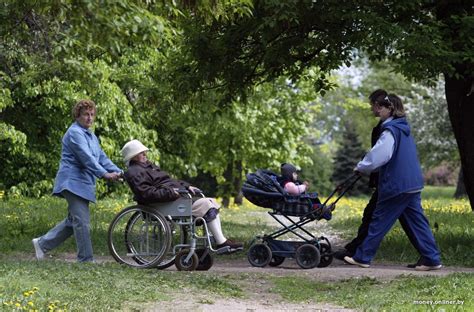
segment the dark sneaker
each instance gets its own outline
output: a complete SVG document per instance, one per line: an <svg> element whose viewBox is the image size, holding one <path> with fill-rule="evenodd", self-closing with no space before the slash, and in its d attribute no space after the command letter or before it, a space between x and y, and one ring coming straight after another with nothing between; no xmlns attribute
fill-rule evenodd
<svg viewBox="0 0 474 312"><path fill-rule="evenodd" d="M415 267L415 270L418 271L425 271L438 270L442 268L442 265L440 264L436 265L431 265L433 266L424 265L419 265Z"/></svg>
<svg viewBox="0 0 474 312"><path fill-rule="evenodd" d="M237 249L243 249L243 244L239 242L235 242L231 240L227 239L224 243L217 245L218 250L219 249L225 247L229 247L229 248L234 250Z"/></svg>
<svg viewBox="0 0 474 312"><path fill-rule="evenodd" d="M416 263L409 264L408 263L407 268L414 268L423 264L423 258L420 257Z"/></svg>
<svg viewBox="0 0 474 312"><path fill-rule="evenodd" d="M340 249L342 250L338 250L333 253L333 257L339 260L344 261L344 257L347 256L352 257L353 255L346 250L344 249Z"/></svg>

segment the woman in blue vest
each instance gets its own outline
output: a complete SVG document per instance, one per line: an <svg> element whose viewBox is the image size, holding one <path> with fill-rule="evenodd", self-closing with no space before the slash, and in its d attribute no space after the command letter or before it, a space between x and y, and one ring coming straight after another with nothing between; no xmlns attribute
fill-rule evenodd
<svg viewBox="0 0 474 312"><path fill-rule="evenodd" d="M410 133L410 127L406 120L403 106L399 97L395 95L388 95L381 101L377 103L378 114L382 123L382 134L370 152L357 164L355 171L364 174L369 174L374 171L379 170L378 195L377 204L370 223L367 237L357 249L353 257L347 256L343 258L347 263L368 268L384 236L392 227L398 218L405 219L407 227L414 236L410 239L422 257L414 270L436 270L441 268L440 254L427 219L424 214L421 204L421 191L423 187L423 178L414 140Z"/></svg>
<svg viewBox="0 0 474 312"><path fill-rule="evenodd" d="M53 195L65 198L68 203L68 216L43 236L32 240L37 259L40 260L44 258L46 252L56 248L74 233L77 249L77 261L82 262L93 262L93 253L90 235L90 221L89 202L96 202L95 190L96 178L102 178L112 181L116 180L121 176L121 171L104 153L95 134L90 130L96 115L96 107L94 102L90 100L80 100L73 108L72 114L75 121L68 129L62 140L61 159L54 186Z"/></svg>

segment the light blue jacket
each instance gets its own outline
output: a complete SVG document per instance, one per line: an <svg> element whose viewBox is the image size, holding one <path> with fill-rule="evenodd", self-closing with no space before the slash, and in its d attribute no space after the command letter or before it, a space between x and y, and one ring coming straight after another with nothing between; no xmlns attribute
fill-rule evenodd
<svg viewBox="0 0 474 312"><path fill-rule="evenodd" d="M95 192L96 178L101 178L106 172L119 172L121 171L104 153L95 134L88 129L83 128L79 123L75 122L69 127L62 140L62 147L60 164L56 177L53 191L53 195L62 197L61 192L66 190L89 201L96 202L96 197Z"/></svg>

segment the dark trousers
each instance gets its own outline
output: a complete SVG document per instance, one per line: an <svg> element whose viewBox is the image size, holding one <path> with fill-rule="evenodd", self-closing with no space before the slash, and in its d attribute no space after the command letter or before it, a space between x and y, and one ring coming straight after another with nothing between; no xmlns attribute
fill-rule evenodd
<svg viewBox="0 0 474 312"><path fill-rule="evenodd" d="M362 243L367 236L369 227L372 220L374 211L376 207L378 195L377 188L373 193L368 203L363 212L362 222L358 229L357 236L350 242L344 247L352 257L354 255L356 250ZM401 215L398 219L403 229L410 241L413 246L419 251L419 246L418 248L417 242L414 238L413 232L408 225L404 215Z"/></svg>

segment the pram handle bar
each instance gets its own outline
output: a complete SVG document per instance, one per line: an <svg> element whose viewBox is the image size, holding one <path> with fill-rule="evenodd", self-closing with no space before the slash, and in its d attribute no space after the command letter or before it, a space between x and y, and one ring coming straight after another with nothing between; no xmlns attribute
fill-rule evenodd
<svg viewBox="0 0 474 312"><path fill-rule="evenodd" d="M340 192L338 197L337 197L335 201L330 204L331 208L331 210L334 210L334 207L337 202L343 197L345 193L351 189L354 185L361 177L359 174L355 173L349 177L337 186L324 202L323 205L326 206L327 202L333 197L336 192Z"/></svg>

